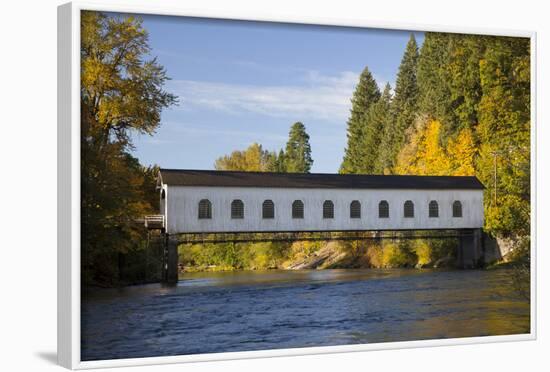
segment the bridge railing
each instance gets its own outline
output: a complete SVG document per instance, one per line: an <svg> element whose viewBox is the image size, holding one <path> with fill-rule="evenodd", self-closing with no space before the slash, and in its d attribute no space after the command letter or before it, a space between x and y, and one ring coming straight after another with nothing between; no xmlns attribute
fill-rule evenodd
<svg viewBox="0 0 550 372"><path fill-rule="evenodd" d="M144 224L147 229L164 229L165 227L165 220L164 215L148 215L144 216Z"/></svg>
<svg viewBox="0 0 550 372"><path fill-rule="evenodd" d="M179 243L199 244L204 243L224 243L231 242L235 243L244 242L273 242L277 241L281 242L304 241L353 240L368 240L389 239L393 240L406 239L454 239L464 235L464 231L453 230L411 231L355 231L333 232L260 232L217 233L182 233L172 235L177 239Z"/></svg>

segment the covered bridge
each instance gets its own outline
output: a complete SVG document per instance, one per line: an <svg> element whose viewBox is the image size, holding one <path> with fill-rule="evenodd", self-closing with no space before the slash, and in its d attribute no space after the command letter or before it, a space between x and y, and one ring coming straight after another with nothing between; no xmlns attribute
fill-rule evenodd
<svg viewBox="0 0 550 372"><path fill-rule="evenodd" d="M161 169L158 178L158 186L160 193L160 213L163 217L166 233L259 232L308 231L462 229L482 228L483 224L483 185L476 177L464 176L422 176L311 174Z"/></svg>
<svg viewBox="0 0 550 372"><path fill-rule="evenodd" d="M475 266L481 255L481 231L484 222L483 193L484 187L476 177L466 176L426 176L275 173L226 171L161 169L158 178L160 205L160 215L146 217L145 223L148 228L161 229L165 238L165 279L168 283L177 281L177 247L183 236L194 234L227 234L321 232L370 232L428 230L454 230L460 240L457 257L458 264L464 267Z"/></svg>

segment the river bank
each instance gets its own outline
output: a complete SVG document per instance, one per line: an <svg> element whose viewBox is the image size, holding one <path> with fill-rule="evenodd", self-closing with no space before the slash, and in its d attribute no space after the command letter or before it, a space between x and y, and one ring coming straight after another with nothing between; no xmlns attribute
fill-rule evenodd
<svg viewBox="0 0 550 372"><path fill-rule="evenodd" d="M326 241L264 242L256 243L224 243L184 244L179 246L179 263L180 271L190 272L209 271L261 270L269 269L290 270L317 269L356 269L379 268L453 268L455 261L455 252L458 241L451 239L429 240L417 239L419 240L349 241L330 240Z"/></svg>

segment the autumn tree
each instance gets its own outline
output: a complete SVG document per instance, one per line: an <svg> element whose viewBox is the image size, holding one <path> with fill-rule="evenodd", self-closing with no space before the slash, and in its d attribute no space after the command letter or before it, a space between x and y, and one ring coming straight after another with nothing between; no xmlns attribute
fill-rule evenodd
<svg viewBox="0 0 550 372"><path fill-rule="evenodd" d="M420 53L417 71L419 93L417 115L425 118L423 127L416 126L408 133L406 142L399 152L396 171L411 173L419 172L436 174L445 169L452 175L477 175L487 188L485 194L485 230L496 236L528 236L530 227L530 47L528 39L474 35L427 33ZM429 155L442 152L448 161ZM438 151L426 151L428 145ZM439 139L432 135L439 132Z"/></svg>
<svg viewBox="0 0 550 372"><path fill-rule="evenodd" d="M397 157L395 169L395 173L402 174L429 175L450 175L450 162L445 150L441 145L440 138L441 123L439 121L429 120L425 116L417 119L414 125L407 129L407 141L401 149Z"/></svg>
<svg viewBox="0 0 550 372"><path fill-rule="evenodd" d="M379 100L380 96L380 92L376 82L368 68L367 66L360 75L359 81L351 99L352 106L349 118L347 124L347 144L343 160L340 169L340 173L355 173L360 172L361 166L365 155L363 143L365 132L365 122L364 118L371 106Z"/></svg>
<svg viewBox="0 0 550 372"><path fill-rule="evenodd" d="M476 131L481 144L479 159L477 163L477 174L488 188L485 198L486 225L489 230L506 236L528 236L530 232L530 138L530 48L529 39L505 37L488 37L486 41L487 45L484 57L479 63L479 69L482 95L479 105L479 124ZM497 183L494 182L494 165L496 161ZM496 188L497 198L492 197Z"/></svg>
<svg viewBox="0 0 550 372"><path fill-rule="evenodd" d="M271 153L268 151L263 149L262 145L253 142L245 151L235 150L229 155L222 156L216 160L214 166L216 170L248 171L255 171L259 172L272 171L272 169L278 167L277 157L276 153Z"/></svg>
<svg viewBox="0 0 550 372"><path fill-rule="evenodd" d="M455 138L450 140L447 142L446 151L448 157L450 161L451 174L457 176L473 176L476 174L475 163L477 159L478 151L474 138L473 131L467 127L461 130Z"/></svg>
<svg viewBox="0 0 550 372"><path fill-rule="evenodd" d="M254 143L244 150L236 150L229 154L216 159L214 166L216 170L252 171L263 172L286 172L305 173L309 172L313 163L309 141L309 136L306 131L305 127L301 122L297 122L292 125L289 134L289 138L286 144L286 151L280 148L279 152L264 150L261 144Z"/></svg>
<svg viewBox="0 0 550 372"><path fill-rule="evenodd" d="M81 18L81 180L82 273L84 284L112 285L120 279L120 255L139 248L142 243L143 233L133 222L135 218L151 212L154 207L149 203L154 187L150 175L151 169L144 168L129 152L132 148L131 133L152 134L159 125L161 110L177 102L175 96L163 90L163 86L167 79L164 69L154 59L148 59L150 51L147 32L143 27L141 19L131 16L108 16L99 12L83 11Z"/></svg>

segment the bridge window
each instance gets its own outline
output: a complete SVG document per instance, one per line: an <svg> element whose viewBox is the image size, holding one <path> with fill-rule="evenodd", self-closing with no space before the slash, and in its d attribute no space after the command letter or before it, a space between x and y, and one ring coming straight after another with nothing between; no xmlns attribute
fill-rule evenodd
<svg viewBox="0 0 550 372"><path fill-rule="evenodd" d="M404 203L404 217L407 218L413 218L414 216L414 205L412 201L409 200Z"/></svg>
<svg viewBox="0 0 550 372"><path fill-rule="evenodd" d="M198 218L201 219L211 219L212 217L212 209L211 202L207 199L203 199L199 201L198 210Z"/></svg>
<svg viewBox="0 0 550 372"><path fill-rule="evenodd" d="M387 201L383 200L384 201L380 201L379 206L379 218L389 218L389 205Z"/></svg>
<svg viewBox="0 0 550 372"><path fill-rule="evenodd" d="M437 201L433 201L432 199L429 204L429 217L439 217L439 212L438 205Z"/></svg>
<svg viewBox="0 0 550 372"><path fill-rule="evenodd" d="M304 217L304 205L302 201L300 200L295 200L292 204L292 218L297 219L303 219Z"/></svg>
<svg viewBox="0 0 550 372"><path fill-rule="evenodd" d="M357 200L355 200L351 202L350 207L350 218L361 218L361 203Z"/></svg>
<svg viewBox="0 0 550 372"><path fill-rule="evenodd" d="M231 206L231 218L234 219L243 219L244 217L244 204L241 200L237 199L232 201Z"/></svg>
<svg viewBox="0 0 550 372"><path fill-rule="evenodd" d="M274 204L272 200L266 200L263 202L262 209L262 217L265 219L273 219L274 217Z"/></svg>
<svg viewBox="0 0 550 372"><path fill-rule="evenodd" d="M323 204L323 218L328 219L333 219L334 217L334 205L332 201L328 200L325 200Z"/></svg>
<svg viewBox="0 0 550 372"><path fill-rule="evenodd" d="M454 201L452 207L453 217L462 217L462 205L460 201Z"/></svg>

